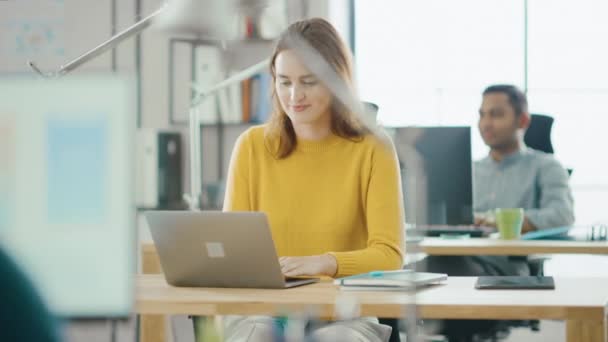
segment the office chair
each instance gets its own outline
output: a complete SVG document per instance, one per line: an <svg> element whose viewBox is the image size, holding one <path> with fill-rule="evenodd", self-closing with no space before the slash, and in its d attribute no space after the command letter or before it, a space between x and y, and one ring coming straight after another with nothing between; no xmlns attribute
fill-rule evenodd
<svg viewBox="0 0 608 342"><path fill-rule="evenodd" d="M551 116L540 114L531 114L531 120L530 125L524 136L524 143L529 147L546 153L553 154L554 150L551 139L551 133L554 120ZM540 276L544 275L544 262L547 258L528 258L528 265L530 270L530 274ZM534 331L539 331L539 320L531 320L524 324L530 327ZM572 169L567 169L568 174L571 175L573 171Z"/></svg>
<svg viewBox="0 0 608 342"><path fill-rule="evenodd" d="M525 134L524 141L527 146L536 150L542 151L551 154L555 153L553 147L551 140L551 132L554 121L552 117L540 114L531 114L531 119L530 124Z"/></svg>
<svg viewBox="0 0 608 342"><path fill-rule="evenodd" d="M530 124L524 135L524 141L525 145L533 149L547 153L553 154L554 150L551 139L551 133L554 120L551 116L540 114L531 114L531 119ZM543 265L544 259L529 259L528 264L531 275L543 275Z"/></svg>
<svg viewBox="0 0 608 342"><path fill-rule="evenodd" d="M526 146L546 153L553 154L554 150L551 139L551 133L554 120L553 118L547 115L539 114L531 114L531 120L530 125L525 134L524 139ZM535 259L533 258L528 260L531 275L543 275L543 266L544 258L539 258ZM569 175L571 175L573 171L572 169L567 169Z"/></svg>
<svg viewBox="0 0 608 342"><path fill-rule="evenodd" d="M554 150L551 139L551 135L554 119L548 115L538 114L531 114L531 119L530 124L524 136L524 141L525 145L533 149L541 151L546 153L553 154ZM573 171L572 169L567 169L569 175L571 175Z"/></svg>

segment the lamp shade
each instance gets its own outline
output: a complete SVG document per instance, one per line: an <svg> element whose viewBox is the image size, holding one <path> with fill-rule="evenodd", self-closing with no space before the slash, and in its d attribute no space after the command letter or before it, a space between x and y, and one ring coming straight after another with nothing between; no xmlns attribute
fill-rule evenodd
<svg viewBox="0 0 608 342"><path fill-rule="evenodd" d="M276 3L270 0L173 0L165 4L166 8L158 18L154 27L159 30L173 36L178 35L187 35L207 39L230 40L238 40L252 38L257 38L247 34L246 24L249 20L255 26L268 7Z"/></svg>

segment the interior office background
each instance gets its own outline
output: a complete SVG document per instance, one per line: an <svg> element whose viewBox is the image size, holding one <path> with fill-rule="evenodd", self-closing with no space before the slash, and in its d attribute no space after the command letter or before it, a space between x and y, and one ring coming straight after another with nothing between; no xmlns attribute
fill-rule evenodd
<svg viewBox="0 0 608 342"><path fill-rule="evenodd" d="M335 25L355 52L361 98L380 104L379 120L388 125L476 125L481 90L490 83L509 82L528 90L531 112L550 114L556 118L553 137L557 158L574 170L571 181L575 193L578 222L582 224L608 220L601 203L608 193L608 177L605 170L608 156L604 151L608 104L608 48L604 42L608 31L608 3L603 0L469 0L455 2L446 0L416 1L383 0L380 5L372 0L285 0L293 16L319 16L327 18ZM3 55L0 70L1 77L18 74L33 75L24 61L32 58L46 71L51 71L158 8L164 0L42 0L12 1L0 2L1 10L18 3L17 11L0 10L2 54L12 46L8 39L13 23L20 20L36 22L46 18L60 28L56 41L65 49L60 53L52 54L47 51L23 51L8 57ZM140 105L135 114L140 128L178 129L186 136L187 128L184 122L171 122L169 105L170 62L169 43L172 37L150 29L80 68L75 74L94 72L111 72L130 75L139 74L141 78ZM253 64L270 52L273 42L261 41L246 47L232 59L236 70ZM488 152L477 134L473 134L474 158L481 158ZM177 51L174 60L176 74L187 73L187 69L179 69L188 54ZM189 78L176 83L181 89L175 90L187 100L189 95ZM204 159L205 177L213 176L215 159ZM188 164L184 159L184 189L188 188ZM229 156L231 145L227 144L224 152Z"/></svg>
<svg viewBox="0 0 608 342"><path fill-rule="evenodd" d="M608 177L604 169L608 156L604 151L608 104L608 49L604 43L608 30L608 4L603 0L469 0L455 2L446 0L381 0L286 0L294 16L322 16L333 22L354 50L361 98L380 104L379 120L386 125L470 125L475 127L482 89L490 83L509 82L528 90L531 112L551 114L556 120L553 137L557 158L574 170L571 181L576 201L577 223L582 224L608 220L602 205L608 193ZM45 70L53 70L158 8L163 0L24 0L17 16L0 9L0 20L4 24L21 16L34 20L49 14L62 28L57 39L65 49L60 55L28 51L11 59L0 59L0 77L32 73L25 64L26 58L33 58ZM140 77L137 114L138 127L175 130L183 133L184 156L188 155L186 123L171 120L169 85L171 77L176 77L175 93L184 96L177 102L186 105L189 95L189 68L182 68L190 56L187 51L177 51L173 57L175 75L171 75L170 36L147 30L139 38L126 41L114 51L101 56L81 68L77 73L112 72ZM238 69L253 64L271 52L272 42L256 42L233 54L233 68ZM212 182L222 178L217 173L213 130L209 130L203 149L207 156L203 162L204 182ZM473 154L476 159L482 157L488 152L477 134L473 134ZM186 157L183 163L184 189L188 189L189 168ZM227 140L223 160L227 163L232 145ZM231 140L243 127L234 127L226 139ZM1 43L6 44L7 29L0 30ZM13 1L0 2L1 6Z"/></svg>
<svg viewBox="0 0 608 342"><path fill-rule="evenodd" d="M300 2L287 0L294 16L323 16L333 22L354 51L359 89L362 100L374 102L380 106L379 119L382 124L390 126L425 125L472 125L473 159L483 158L488 152L476 129L481 92L487 85L495 83L511 83L526 91L532 113L546 114L555 118L552 138L557 159L573 171L571 184L575 199L576 223L582 225L608 221L608 216L602 208L602 201L608 197L608 155L602 148L607 145L603 137L608 117L608 44L603 43L608 33L608 2L601 0L519 0L413 1L383 0L380 4L367 0L321 0ZM183 129L183 125L172 125L167 118L167 89L163 86L168 80L166 42L150 32L142 35L142 98L142 127L161 127L169 122L170 127ZM228 131L226 144L221 152L214 147L216 131L210 130L203 135L203 183L213 183L223 178L214 164L221 162L226 172L233 140L244 127L236 127ZM262 43L234 52L234 68L243 68L263 58L273 44ZM142 0L142 10L146 13L153 10L160 1Z"/></svg>
<svg viewBox="0 0 608 342"><path fill-rule="evenodd" d="M488 152L475 129L482 88L493 83L512 83L527 91L531 112L552 115L555 119L553 141L557 157L565 166L574 170L570 181L574 192L577 225L608 221L601 204L608 194L608 177L604 168L608 163L608 154L603 151L605 126L608 120L608 46L604 43L608 30L608 2L601 0L518 0L412 1L384 0L380 3L368 0L286 0L291 20L307 16L322 16L333 22L354 51L361 98L380 105L379 120L386 125L473 125L473 158L482 158ZM190 55L187 49L170 49L171 36L147 29L139 38L127 40L114 51L102 55L81 68L77 73L110 72L139 76L137 117L138 127L176 130L183 133L183 156L188 156L186 114L190 91ZM32 19L49 17L61 27L56 40L64 49L62 54L25 52L20 60L16 55L0 64L0 75L31 74L24 62L32 57L45 70L51 70L95 46L115 33L157 9L164 0L32 0L21 2L17 16L1 10L0 19L6 26L20 17ZM246 126L228 129L222 151L217 150L217 131L208 128L203 135L203 184L220 183L226 170L233 141ZM239 70L264 58L272 49L272 41L260 41L228 50L231 70ZM184 189L188 189L189 170L188 161L183 158ZM3 48L10 47L7 30L3 30ZM9 0L3 6L16 3ZM170 84L175 84L171 96Z"/></svg>

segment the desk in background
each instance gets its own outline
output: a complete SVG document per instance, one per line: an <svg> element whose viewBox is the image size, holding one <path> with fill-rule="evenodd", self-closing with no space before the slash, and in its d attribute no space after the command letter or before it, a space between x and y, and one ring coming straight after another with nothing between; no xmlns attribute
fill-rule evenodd
<svg viewBox="0 0 608 342"><path fill-rule="evenodd" d="M408 252L417 252L424 253L428 255L457 255L461 256L470 255L514 255L525 256L535 254L608 254L608 241L593 241L547 240L505 240L485 238L447 239L441 238L427 237L416 243L408 243L405 248L410 248Z"/></svg>
<svg viewBox="0 0 608 342"><path fill-rule="evenodd" d="M606 324L608 297L608 278L556 278L556 289L552 291L526 290L474 290L475 277L450 277L446 284L431 287L418 291L414 297L405 293L384 291L347 292L359 303L362 316L404 317L404 307L415 302L420 317L431 319L549 319L566 321L567 341L588 342L606 341ZM290 311L300 311L314 309L320 316L334 317L336 298L345 294L330 282L326 282L285 290L194 288L180 288L168 286L162 275L138 275L136 281L136 311L140 314L167 315L177 314L182 315L278 315Z"/></svg>

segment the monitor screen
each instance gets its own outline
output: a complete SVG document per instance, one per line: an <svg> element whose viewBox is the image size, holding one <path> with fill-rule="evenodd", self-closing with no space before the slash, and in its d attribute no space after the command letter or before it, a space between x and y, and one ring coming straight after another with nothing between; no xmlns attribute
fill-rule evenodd
<svg viewBox="0 0 608 342"><path fill-rule="evenodd" d="M60 80L20 79L0 79L0 199L0 247L6 250L30 277L52 310L60 316L71 317L111 317L128 315L132 306L132 277L135 269L134 210L132 184L132 155L135 120L131 82L122 78L99 77L81 78L66 77Z"/></svg>
<svg viewBox="0 0 608 342"><path fill-rule="evenodd" d="M402 180L406 213L406 222L413 224L452 225L473 224L473 207L471 141L470 127L402 127L394 129L394 140L402 171Z"/></svg>

